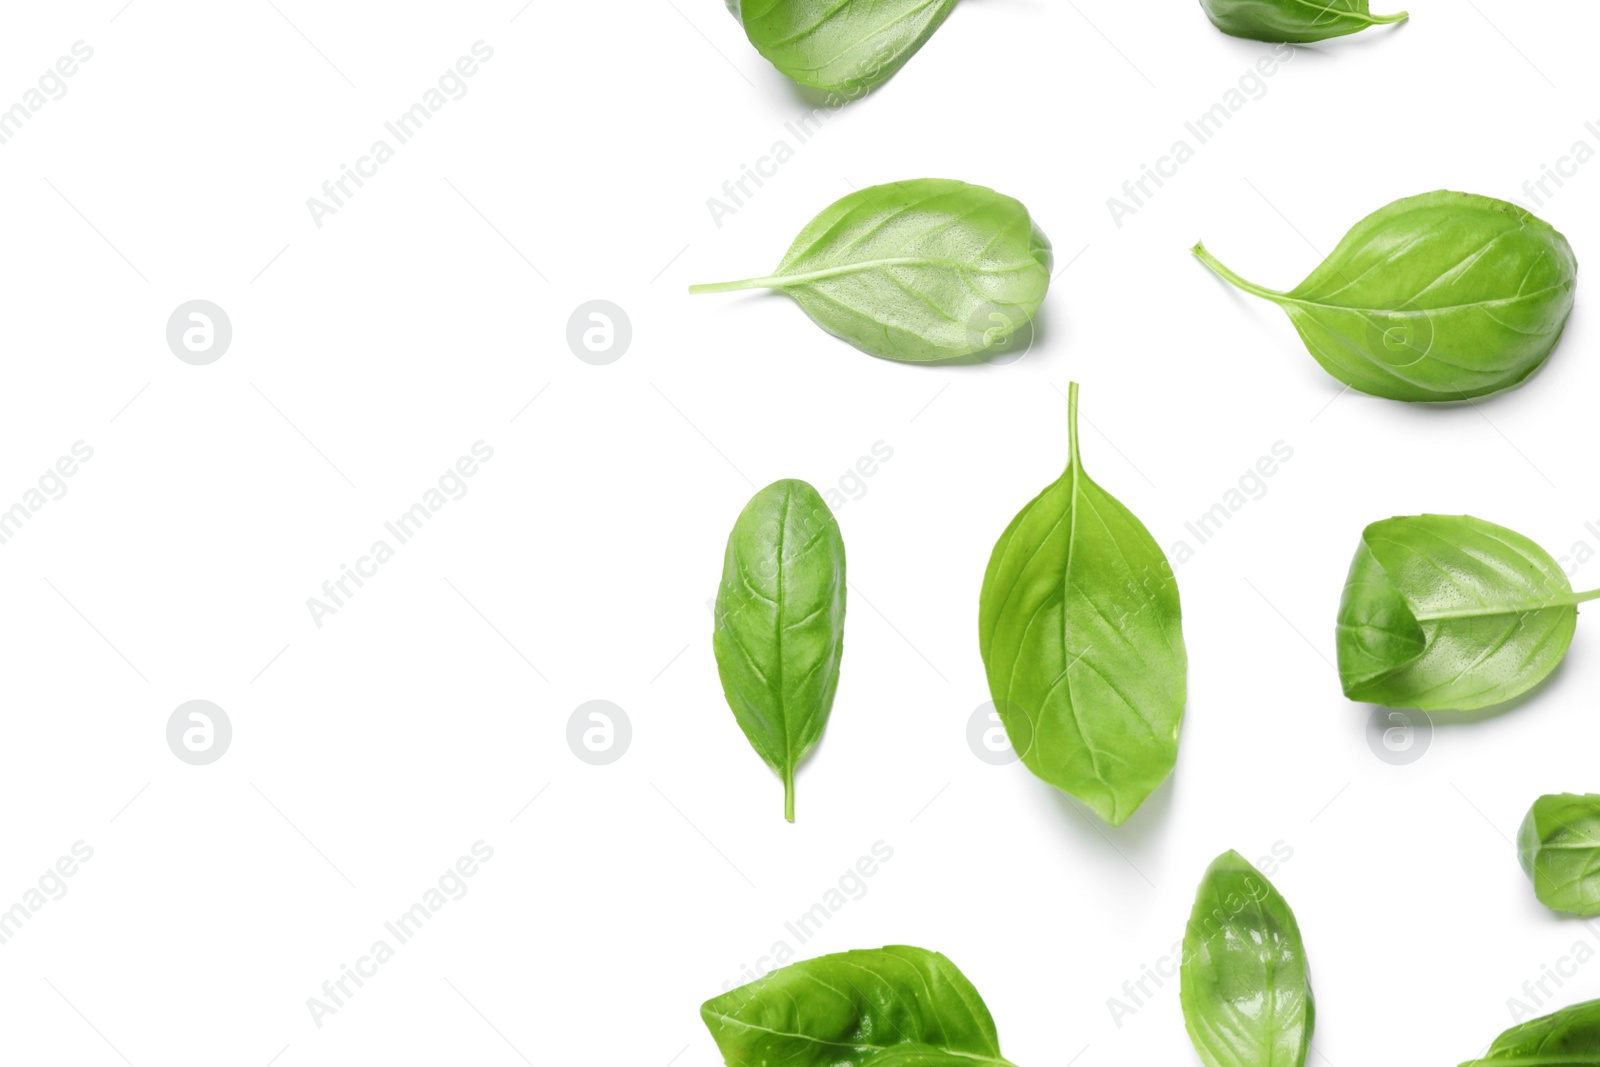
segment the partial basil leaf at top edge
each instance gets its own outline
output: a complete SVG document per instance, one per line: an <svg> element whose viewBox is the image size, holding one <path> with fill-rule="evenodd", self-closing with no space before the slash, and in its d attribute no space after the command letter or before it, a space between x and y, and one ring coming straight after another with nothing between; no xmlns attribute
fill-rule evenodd
<svg viewBox="0 0 1600 1067"><path fill-rule="evenodd" d="M1028 327L1046 295L1053 263L1051 245L1019 201L984 187L946 179L918 179L860 189L829 206L803 229L771 277L690 287L691 294L777 288L792 297L820 327L872 355L899 361L926 362L962 359L1013 345L1013 334Z"/></svg>
<svg viewBox="0 0 1600 1067"><path fill-rule="evenodd" d="M1519 862L1532 881L1538 900L1553 911L1582 916L1600 915L1600 795L1551 794L1539 797L1531 807L1518 833Z"/></svg>
<svg viewBox="0 0 1600 1067"><path fill-rule="evenodd" d="M869 3L828 0L743 0L727 0L729 8L740 20L751 43L779 71L800 84L855 99L888 80L929 40L955 5L956 0L875 0Z"/></svg>
<svg viewBox="0 0 1600 1067"><path fill-rule="evenodd" d="M713 645L725 697L749 743L784 782L784 818L794 821L794 771L819 740L831 711L839 677L846 599L845 551L836 519L821 496L805 481L783 479L759 491L742 510L728 539L715 614Z"/></svg>
<svg viewBox="0 0 1600 1067"><path fill-rule="evenodd" d="M938 953L909 945L830 954L789 965L704 1003L700 1013L729 1067L948 1067L958 1060L969 1067L1004 1066L994 1022L977 991L949 959Z"/></svg>
<svg viewBox="0 0 1600 1067"><path fill-rule="evenodd" d="M1600 1064L1600 999L1574 1005L1551 1014L1516 1025L1501 1034L1482 1057L1462 1063L1459 1067L1593 1067Z"/></svg>
<svg viewBox="0 0 1600 1067"><path fill-rule="evenodd" d="M1600 596L1600 590L1576 594L1558 563L1540 547L1519 533L1471 516L1423 515L1386 519L1367 526L1350 568L1339 608L1336 632L1339 676L1347 698L1391 707L1466 711L1503 703L1533 688L1561 663L1574 633L1578 603Z"/></svg>
<svg viewBox="0 0 1600 1067"><path fill-rule="evenodd" d="M1207 1067L1300 1067L1305 1061L1315 1022L1314 1000L1302 937L1292 910L1269 880L1235 851L1219 856L1206 871L1198 890L1184 938L1180 972L1180 1000L1189 1037Z"/></svg>
<svg viewBox="0 0 1600 1067"><path fill-rule="evenodd" d="M1370 13L1369 0L1201 0L1201 5L1212 23L1225 33L1238 37L1273 43L1310 43L1355 33L1375 25L1399 23L1410 17L1406 12L1385 16L1375 16Z"/></svg>
<svg viewBox="0 0 1600 1067"><path fill-rule="evenodd" d="M979 609L980 646L992 699L1014 749L1034 775L1082 800L1111 825L1121 825L1174 769L1186 696L1186 656L1177 583L1167 559L1138 518L1085 474L1079 457L1077 426L1078 385L1069 386L1068 459L1065 472L1015 516L994 547L983 581Z"/></svg>
<svg viewBox="0 0 1600 1067"><path fill-rule="evenodd" d="M1548 224L1513 204L1473 194L1438 191L1396 201L1359 222L1325 261L1293 291L1283 293L1252 284L1225 267L1199 243L1192 250L1211 270L1242 290L1278 304L1287 313L1311 353L1327 372L1351 387L1381 397L1409 401L1452 401L1481 396L1516 385L1538 369L1555 348L1574 303L1577 263L1568 241Z"/></svg>

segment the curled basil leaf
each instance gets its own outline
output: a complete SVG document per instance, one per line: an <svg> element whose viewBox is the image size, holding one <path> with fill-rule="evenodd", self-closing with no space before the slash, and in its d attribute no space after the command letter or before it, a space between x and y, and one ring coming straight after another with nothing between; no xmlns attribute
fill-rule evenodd
<svg viewBox="0 0 1600 1067"><path fill-rule="evenodd" d="M1574 1005L1549 1015L1520 1024L1503 1032L1482 1057L1463 1063L1460 1067L1589 1067L1600 1063L1600 999Z"/></svg>
<svg viewBox="0 0 1600 1067"><path fill-rule="evenodd" d="M846 591L844 546L836 520L818 492L805 481L784 479L759 491L741 512L728 539L722 579L716 603L713 645L724 693L737 722L756 751L784 782L786 820L794 821L794 771L822 736L835 696L841 660Z"/></svg>
<svg viewBox="0 0 1600 1067"><path fill-rule="evenodd" d="M1533 688L1561 663L1574 633L1578 603L1600 596L1600 590L1575 595L1559 564L1535 543L1509 529L1469 516L1423 515L1386 519L1367 526L1348 573L1337 620L1338 667L1345 695L1353 700L1424 710L1471 710L1503 703Z"/></svg>
<svg viewBox="0 0 1600 1067"><path fill-rule="evenodd" d="M1237 37L1275 43L1309 43L1355 33L1375 25L1400 23L1409 17L1407 12L1385 16L1375 16L1370 13L1369 0L1201 0L1201 4L1212 23L1223 32Z"/></svg>
<svg viewBox="0 0 1600 1067"><path fill-rule="evenodd" d="M1551 794L1539 797L1528 812L1518 834L1518 852L1522 867L1532 881L1538 900L1554 911L1583 916L1600 915L1600 795Z"/></svg>
<svg viewBox="0 0 1600 1067"><path fill-rule="evenodd" d="M1192 252L1214 272L1242 290L1278 304L1287 313L1310 352L1328 373L1355 389L1386 398L1410 401L1450 401L1477 397L1513 386L1537 370L1554 349L1574 304L1577 264L1567 240L1549 225L1515 205L1487 197L1440 191L1398 200L1360 221L1325 261L1293 291L1280 292L1252 284L1225 267L1198 243Z"/></svg>
<svg viewBox="0 0 1600 1067"><path fill-rule="evenodd" d="M1077 426L1078 385L1069 388L1069 455L1065 472L1015 516L995 546L983 580L979 615L980 645L993 702L1014 748L1035 776L1079 798L1112 825L1121 825L1169 774L1175 764L1186 693L1186 658L1177 581L1164 554L1138 518L1085 474L1079 458Z"/></svg>
<svg viewBox="0 0 1600 1067"><path fill-rule="evenodd" d="M1004 346L1034 318L1048 288L1052 263L1051 245L1019 201L983 187L945 179L918 179L861 189L832 204L803 229L772 276L732 282L691 286L691 294L778 288L793 298L819 326L870 354L898 361L925 362L962 359Z"/></svg>
<svg viewBox="0 0 1600 1067"><path fill-rule="evenodd" d="M726 0L730 11L739 19L754 47L778 70L800 84L855 99L888 80L924 45L946 18L957 0L875 0L871 3L839 2L835 0L745 0Z"/></svg>
<svg viewBox="0 0 1600 1067"><path fill-rule="evenodd" d="M1314 1000L1302 938L1293 912L1272 883L1237 852L1229 851L1212 862L1200 884L1184 938L1180 978L1180 1000L1189 1037L1207 1067L1302 1067L1314 1029Z"/></svg>
<svg viewBox="0 0 1600 1067"><path fill-rule="evenodd" d="M889 946L879 949L848 951L795 963L704 1003L700 1013L729 1067L953 1067L960 1062L970 1067L1010 1067L1001 1056L995 1024L977 991L948 958L936 952L909 946Z"/></svg>

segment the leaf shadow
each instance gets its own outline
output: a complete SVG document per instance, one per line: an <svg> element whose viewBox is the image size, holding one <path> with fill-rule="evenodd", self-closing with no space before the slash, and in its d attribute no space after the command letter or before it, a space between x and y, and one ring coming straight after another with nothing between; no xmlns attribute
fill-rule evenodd
<svg viewBox="0 0 1600 1067"><path fill-rule="evenodd" d="M1565 656L1552 672L1528 691L1510 700L1486 707L1465 712L1456 711L1433 713L1432 718L1436 726L1448 726L1467 725L1493 719L1516 711L1533 702L1538 701L1548 689L1553 687L1565 669L1566 661Z"/></svg>
<svg viewBox="0 0 1600 1067"><path fill-rule="evenodd" d="M1158 848L1169 828L1169 813L1174 803L1176 770L1173 771L1120 827L1112 827L1079 800L1059 788L1046 785L1054 807L1065 816L1060 820L1082 841L1091 845L1097 841L1108 844L1144 877L1148 878L1126 853L1144 854Z"/></svg>
<svg viewBox="0 0 1600 1067"><path fill-rule="evenodd" d="M1552 688L1566 668L1567 657L1563 657L1562 661L1543 679L1532 688L1516 697L1500 703L1466 711L1443 711L1427 712L1428 720L1435 728L1468 726L1498 718L1517 711L1529 704L1540 700L1548 689ZM1368 716L1383 705L1365 703L1361 705L1368 709Z"/></svg>

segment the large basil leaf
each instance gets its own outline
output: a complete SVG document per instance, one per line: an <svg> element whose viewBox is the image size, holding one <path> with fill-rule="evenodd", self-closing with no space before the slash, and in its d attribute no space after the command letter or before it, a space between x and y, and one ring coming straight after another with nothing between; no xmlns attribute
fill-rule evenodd
<svg viewBox="0 0 1600 1067"><path fill-rule="evenodd" d="M1535 686L1561 662L1574 633L1578 603L1600 596L1600 590L1576 595L1558 563L1534 542L1506 528L1469 516L1423 515L1382 520L1366 527L1346 580L1337 621L1338 666L1344 693L1352 700L1427 710L1472 710L1505 702Z"/></svg>
<svg viewBox="0 0 1600 1067"><path fill-rule="evenodd" d="M796 963L706 1002L700 1012L729 1067L947 1067L959 1061L970 1067L1004 1064L995 1025L979 994L949 959L938 953L910 946L889 946L879 949L847 951Z"/></svg>
<svg viewBox="0 0 1600 1067"><path fill-rule="evenodd" d="M1600 915L1600 795L1561 794L1540 796L1531 807L1518 834L1519 861L1533 883L1538 900L1554 911L1584 916Z"/></svg>
<svg viewBox="0 0 1600 1067"><path fill-rule="evenodd" d="M1180 998L1188 1034L1207 1067L1300 1067L1305 1061L1314 1026L1314 1001L1302 938L1292 910L1270 881L1235 851L1216 858L1202 879L1185 933L1180 974Z"/></svg>
<svg viewBox="0 0 1600 1067"><path fill-rule="evenodd" d="M739 19L754 47L780 71L800 84L854 98L888 80L921 48L948 16L956 0L774 0L727 0L730 11Z"/></svg>
<svg viewBox="0 0 1600 1067"><path fill-rule="evenodd" d="M873 355L900 361L924 362L968 358L1002 343L1031 321L1049 288L1052 248L1020 202L990 189L953 180L919 179L860 189L829 206L803 229L771 277L690 287L691 294L763 288L786 291L822 328Z"/></svg>
<svg viewBox="0 0 1600 1067"><path fill-rule="evenodd" d="M1325 261L1297 288L1286 293L1255 286L1219 263L1200 243L1192 251L1211 269L1238 288L1281 305L1312 354L1329 373L1351 387L1385 398L1412 401L1451 401L1480 396L1512 386L1533 373L1553 351L1574 304L1577 264L1567 240L1548 224L1513 204L1482 196L1440 191L1395 201L1359 222Z"/></svg>
<svg viewBox="0 0 1600 1067"><path fill-rule="evenodd" d="M828 719L839 678L846 596L845 551L837 522L818 492L805 481L784 479L759 491L742 510L728 539L722 579L716 603L713 645L724 693L738 723L755 750L782 779L785 792L785 818L794 821L794 770L819 740Z"/></svg>
<svg viewBox="0 0 1600 1067"><path fill-rule="evenodd" d="M1375 16L1370 13L1369 0L1201 0L1201 4L1212 23L1225 33L1238 37L1268 42L1287 43L1309 43L1355 33L1374 25L1398 23L1410 17L1405 12L1387 16Z"/></svg>
<svg viewBox="0 0 1600 1067"><path fill-rule="evenodd" d="M1483 1057L1463 1063L1460 1067L1595 1067L1600 1064L1600 999L1574 1005L1549 1015L1514 1026L1501 1034Z"/></svg>
<svg viewBox="0 0 1600 1067"><path fill-rule="evenodd" d="M992 699L1014 748L1034 775L1082 799L1107 822L1120 826L1170 773L1175 763L1186 694L1186 657L1177 584L1167 559L1140 520L1084 473L1078 451L1077 416L1078 385L1069 388L1069 456L1065 472L1015 516L995 546L983 580L979 615L980 643Z"/></svg>

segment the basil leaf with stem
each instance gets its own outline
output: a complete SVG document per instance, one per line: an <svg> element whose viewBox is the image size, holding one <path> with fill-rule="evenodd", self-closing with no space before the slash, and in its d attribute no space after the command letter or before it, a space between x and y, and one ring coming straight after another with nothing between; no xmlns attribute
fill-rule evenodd
<svg viewBox="0 0 1600 1067"><path fill-rule="evenodd" d="M1311 353L1327 372L1355 389L1386 398L1410 401L1451 401L1478 397L1516 385L1537 370L1554 350L1575 302L1577 262L1566 239L1548 224L1511 203L1472 194L1437 191L1396 201L1360 221L1321 264L1297 288L1284 293L1245 281L1198 244L1191 251L1212 270L1237 288L1282 306Z"/></svg>
<svg viewBox="0 0 1600 1067"><path fill-rule="evenodd" d="M845 552L837 521L819 493L805 481L782 480L759 491L740 513L727 542L722 580L716 603L713 645L725 697L739 725L756 751L784 782L784 818L794 822L794 772L821 737L832 707L839 677L846 599Z"/></svg>
<svg viewBox="0 0 1600 1067"><path fill-rule="evenodd" d="M1355 33L1375 25L1394 24L1408 20L1408 12L1378 16L1370 14L1369 0L1201 0L1201 4L1211 22L1224 33L1241 38L1276 43L1310 43Z"/></svg>
<svg viewBox="0 0 1600 1067"><path fill-rule="evenodd" d="M1471 516L1424 515L1386 519L1367 526L1349 570L1337 617L1338 668L1344 692L1348 698L1392 707L1466 711L1501 704L1533 688L1561 663L1574 633L1579 603L1600 597L1600 589L1576 594L1558 563L1540 547L1519 533Z"/></svg>
<svg viewBox="0 0 1600 1067"><path fill-rule="evenodd" d="M1600 915L1600 795L1551 794L1539 797L1531 807L1518 833L1519 862L1533 883L1537 899L1553 911L1582 916Z"/></svg>
<svg viewBox="0 0 1600 1067"><path fill-rule="evenodd" d="M1209 867L1200 884L1184 936L1180 970L1180 996L1187 1032L1207 1067L1302 1067L1314 1031L1315 1005L1301 932L1291 908L1269 880L1234 850L1219 856Z"/></svg>
<svg viewBox="0 0 1600 1067"><path fill-rule="evenodd" d="M778 70L800 84L854 99L888 80L925 44L954 8L956 0L874 0L870 4L835 0L743 0L726 0L730 11L738 18L753 46Z"/></svg>
<svg viewBox="0 0 1600 1067"><path fill-rule="evenodd" d="M887 946L880 949L846 951L795 963L705 1002L700 1013L729 1067L949 1067L958 1062L974 1067L1011 1067L1001 1055L994 1022L976 989L946 956L913 946Z"/></svg>
<svg viewBox="0 0 1600 1067"><path fill-rule="evenodd" d="M1019 201L981 186L946 179L918 179L860 189L832 204L806 226L771 276L690 287L691 294L770 288L786 292L822 328L870 354L897 361L924 362L966 359L1001 344L1032 321L1048 289L1053 261L1050 243Z"/></svg>
<svg viewBox="0 0 1600 1067"><path fill-rule="evenodd" d="M1483 1056L1463 1063L1459 1067L1591 1067L1600 1063L1600 1000L1592 1000L1570 1006L1554 1013L1513 1026L1498 1037Z"/></svg>
<svg viewBox="0 0 1600 1067"><path fill-rule="evenodd" d="M1112 826L1123 823L1174 768L1186 695L1187 664L1177 583L1168 560L1139 519L1083 472L1078 445L1078 384L1069 385L1068 460L1064 473L1017 514L995 545L983 580L979 611L980 646L993 702L1014 748L1035 776L1079 798Z"/></svg>

